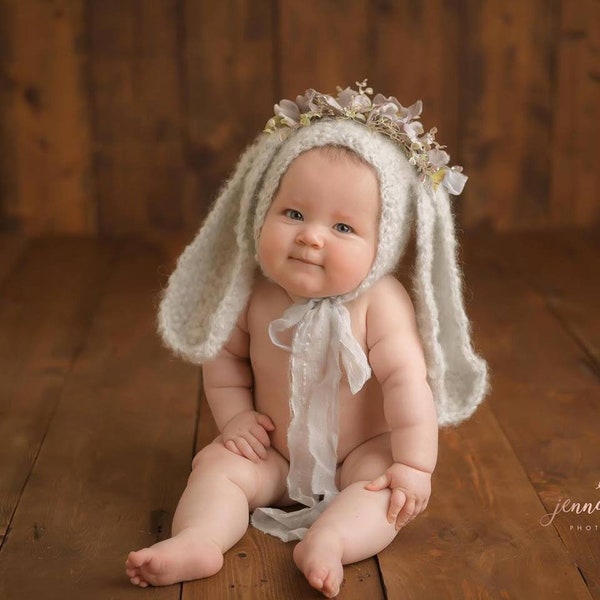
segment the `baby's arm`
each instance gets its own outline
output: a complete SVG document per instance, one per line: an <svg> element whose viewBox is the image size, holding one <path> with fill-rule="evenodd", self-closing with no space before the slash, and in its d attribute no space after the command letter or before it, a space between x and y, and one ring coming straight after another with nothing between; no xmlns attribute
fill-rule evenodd
<svg viewBox="0 0 600 600"><path fill-rule="evenodd" d="M391 440L394 463L387 471L366 487L373 491L389 487L392 491L388 513L388 521L395 522L398 529L405 525L426 508L431 491L431 475L436 465L438 436L437 417L431 390L427 382L426 366L411 300L401 284L391 276L381 281L373 290L373 297L367 313L367 342L369 349L369 360L375 375L382 386L385 416L391 430Z"/></svg>
<svg viewBox="0 0 600 600"><path fill-rule="evenodd" d="M249 356L249 335L247 325L247 309L240 317L229 340L215 359L204 364L202 368L205 394L212 413L225 445L229 450L256 462L266 457L270 443L269 432L274 430L274 425L269 417L255 411L252 394L253 376Z"/></svg>

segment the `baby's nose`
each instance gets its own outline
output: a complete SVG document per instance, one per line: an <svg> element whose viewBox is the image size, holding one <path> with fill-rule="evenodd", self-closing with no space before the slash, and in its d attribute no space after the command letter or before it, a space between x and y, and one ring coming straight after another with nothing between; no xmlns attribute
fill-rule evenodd
<svg viewBox="0 0 600 600"><path fill-rule="evenodd" d="M323 247L323 237L316 227L304 227L298 234L296 238L296 242L301 245L309 246L318 249Z"/></svg>

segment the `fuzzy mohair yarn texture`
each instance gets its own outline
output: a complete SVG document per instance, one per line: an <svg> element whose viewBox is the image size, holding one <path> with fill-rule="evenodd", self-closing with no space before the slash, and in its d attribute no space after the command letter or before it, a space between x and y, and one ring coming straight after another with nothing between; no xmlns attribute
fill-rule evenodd
<svg viewBox="0 0 600 600"><path fill-rule="evenodd" d="M469 322L464 309L461 274L457 264L454 226L448 194L441 185L435 190L429 182L422 183L403 152L393 141L359 123L345 119L325 119L287 132L261 133L242 156L195 238L182 254L163 294L159 312L159 330L166 345L187 360L200 364L216 356L228 339L250 295L257 267L256 245L265 216L282 177L295 157L313 148L331 145L348 147L374 168L378 179L381 201L378 250L370 272L358 288L335 300L345 303L356 297L384 275L393 271L402 255L414 225L416 232L416 260L413 283L418 324L424 346L430 384L436 405L440 426L457 424L471 415L486 394L488 383L486 362L476 354L472 346Z"/></svg>

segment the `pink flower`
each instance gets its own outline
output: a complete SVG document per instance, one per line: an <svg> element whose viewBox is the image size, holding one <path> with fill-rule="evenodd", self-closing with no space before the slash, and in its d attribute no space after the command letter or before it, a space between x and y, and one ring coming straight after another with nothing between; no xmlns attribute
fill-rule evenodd
<svg viewBox="0 0 600 600"><path fill-rule="evenodd" d="M449 162L450 158L449 154L442 150L434 148L429 151L428 155L429 161L434 168L439 169L445 166Z"/></svg>
<svg viewBox="0 0 600 600"><path fill-rule="evenodd" d="M286 99L282 99L279 104L275 104L274 109L275 113L287 126L292 127L300 123L300 111L296 103Z"/></svg>

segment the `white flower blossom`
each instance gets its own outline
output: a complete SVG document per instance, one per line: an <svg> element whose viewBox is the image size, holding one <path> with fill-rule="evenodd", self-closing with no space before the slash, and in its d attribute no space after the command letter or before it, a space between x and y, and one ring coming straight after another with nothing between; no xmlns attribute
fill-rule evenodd
<svg viewBox="0 0 600 600"><path fill-rule="evenodd" d="M282 99L279 104L275 104L274 108L276 116L278 116L289 128L299 124L300 120L300 111L296 103L286 99Z"/></svg>
<svg viewBox="0 0 600 600"><path fill-rule="evenodd" d="M434 148L428 152L429 161L434 167L438 169L443 167L449 163L450 157L445 151Z"/></svg>
<svg viewBox="0 0 600 600"><path fill-rule="evenodd" d="M339 118L353 119L388 137L401 147L408 159L425 181L428 177L434 187L441 183L450 193L457 195L461 193L467 180L459 166L447 167L451 157L435 139L437 128L432 128L426 133L420 120L423 105L421 99L406 108L393 96L387 97L379 93L372 98L373 91L367 84L367 79L356 83L358 89L337 87L337 97L320 93L313 89L306 90L304 95L298 95L295 102L283 98L274 108L275 116L266 123L265 131L270 133L283 128L294 129L298 127L309 126L314 119Z"/></svg>

